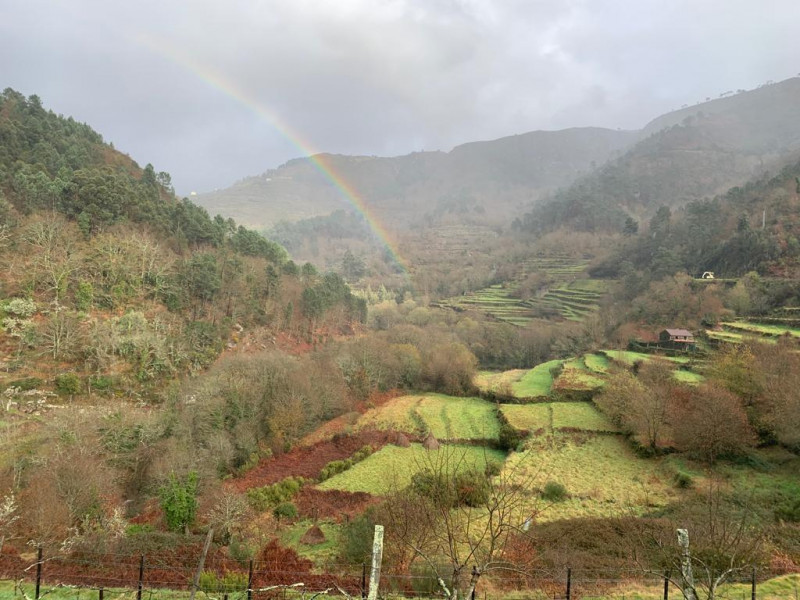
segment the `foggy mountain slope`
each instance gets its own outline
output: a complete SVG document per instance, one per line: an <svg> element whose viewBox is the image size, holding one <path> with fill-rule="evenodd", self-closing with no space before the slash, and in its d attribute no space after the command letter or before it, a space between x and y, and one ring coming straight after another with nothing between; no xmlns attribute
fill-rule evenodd
<svg viewBox="0 0 800 600"><path fill-rule="evenodd" d="M456 212L478 209L488 218L503 221L543 194L568 184L619 153L635 142L637 133L597 128L574 128L561 131L537 131L491 141L473 142L458 146L450 152L420 152L390 158L334 155L323 155L324 162L364 199L371 209L393 227L403 228L415 223L425 214L433 210ZM281 220L294 221L330 213L337 209L350 206L336 186L307 158L294 160L258 176L247 178L226 189L198 196L196 202L214 214L219 213L255 227L268 227Z"/></svg>
<svg viewBox="0 0 800 600"><path fill-rule="evenodd" d="M533 209L522 218L523 229L541 231L566 226L584 230L619 230L628 215L638 219L648 218L660 206L678 207L694 200L721 193L734 186L740 185L769 171L774 172L796 159L800 153L800 77L664 115L653 121L643 131L643 135L651 132L623 155L557 193L549 200Z"/></svg>

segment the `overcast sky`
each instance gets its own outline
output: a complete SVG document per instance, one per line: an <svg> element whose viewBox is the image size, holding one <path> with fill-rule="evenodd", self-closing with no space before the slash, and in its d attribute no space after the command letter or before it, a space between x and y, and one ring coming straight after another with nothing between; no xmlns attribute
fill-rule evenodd
<svg viewBox="0 0 800 600"><path fill-rule="evenodd" d="M724 92L793 77L800 71L800 0L421 0L139 0L131 3L108 0L0 0L0 86L40 96L46 107L85 122L139 162L170 172L178 193L208 191L261 172L312 150L347 154L396 155L418 150L447 150L460 143L535 130L591 125L635 129L662 113Z"/></svg>

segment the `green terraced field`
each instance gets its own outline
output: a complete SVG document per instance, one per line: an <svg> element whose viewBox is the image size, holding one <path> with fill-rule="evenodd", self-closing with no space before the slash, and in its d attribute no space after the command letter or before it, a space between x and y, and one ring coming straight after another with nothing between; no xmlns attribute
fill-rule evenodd
<svg viewBox="0 0 800 600"><path fill-rule="evenodd" d="M396 430L418 435L431 433L439 440L490 440L497 439L499 434L499 424L492 403L479 398L460 398L437 394L403 396L393 399L378 408L370 409L359 418L355 425L356 430L367 429Z"/></svg>
<svg viewBox="0 0 800 600"><path fill-rule="evenodd" d="M500 409L507 420L512 427L521 431L527 431L548 430L551 426L552 403L536 403L523 405L517 404L506 404L500 405Z"/></svg>
<svg viewBox="0 0 800 600"><path fill-rule="evenodd" d="M608 372L609 364L609 360L605 355L599 354L586 354L584 357L584 362L587 368L595 373L604 374Z"/></svg>
<svg viewBox="0 0 800 600"><path fill-rule="evenodd" d="M599 307L599 301L607 293L607 282L602 280L582 279L589 261L572 259L561 257L535 257L524 262L516 280L494 285L465 295L442 301L440 306L481 312L499 320L516 325L524 326L543 311L553 313L566 320L580 321ZM542 272L549 278L550 286L541 296L523 300L515 296L520 281L530 272Z"/></svg>
<svg viewBox="0 0 800 600"><path fill-rule="evenodd" d="M591 403L581 402L563 402L559 403L552 403L553 413L553 421L552 425L554 429L572 429L595 432L618 432L617 428Z"/></svg>
<svg viewBox="0 0 800 600"><path fill-rule="evenodd" d="M550 393L553 383L553 378L550 371L564 362L560 360L553 360L538 365L529 371L518 381L512 384L512 388L514 395L520 398L539 397L546 396Z"/></svg>
<svg viewBox="0 0 800 600"><path fill-rule="evenodd" d="M442 445L439 450L426 450L419 444L413 444L407 448L390 445L384 447L348 470L333 477L318 485L319 490L341 490L353 492L365 492L377 495L381 495L407 487L414 473L439 460L448 460L452 470L483 469L488 461L502 464L507 456L501 451L476 446Z"/></svg>
<svg viewBox="0 0 800 600"><path fill-rule="evenodd" d="M597 389L603 386L605 382L602 378L588 370L583 357L577 357L564 362L562 371L553 386L553 389L564 390L590 390Z"/></svg>
<svg viewBox="0 0 800 600"><path fill-rule="evenodd" d="M511 426L519 430L533 432L543 430L547 432L562 429L577 430L589 432L604 432L617 433L617 429L593 404L585 402L553 402L521 405L504 404L499 407Z"/></svg>
<svg viewBox="0 0 800 600"><path fill-rule="evenodd" d="M622 514L640 514L657 507L665 506L677 497L668 472L660 467L660 461L638 458L621 436L595 436L587 437L556 433L550 436L534 437L528 441L529 452L511 454L505 466L505 472L523 484L532 483L540 489L547 481L555 481L565 486L570 498L549 506L537 518L541 522L584 517L610 517Z"/></svg>
<svg viewBox="0 0 800 600"><path fill-rule="evenodd" d="M511 389L512 384L518 381L528 371L524 369L513 370L500 372L490 371L479 371L474 380L474 383L479 390L487 392L509 393L513 393Z"/></svg>
<svg viewBox="0 0 800 600"><path fill-rule="evenodd" d="M765 324L739 321L727 322L721 324L725 330L747 334L768 337L778 337L782 335L789 335L793 337L800 338L800 329L791 327L773 324Z"/></svg>

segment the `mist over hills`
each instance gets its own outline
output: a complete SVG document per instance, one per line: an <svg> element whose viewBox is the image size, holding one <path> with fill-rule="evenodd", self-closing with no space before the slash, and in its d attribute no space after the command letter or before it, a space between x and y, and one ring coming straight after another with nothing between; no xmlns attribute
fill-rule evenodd
<svg viewBox="0 0 800 600"><path fill-rule="evenodd" d="M451 221L479 219L482 223L505 224L527 211L524 221L528 229L545 229L565 225L589 230L618 228L626 216L647 217L660 205L676 206L727 190L771 170L775 171L800 156L800 77L750 90L661 115L638 131L616 131L598 128L576 128L557 131L536 131L491 141L466 143L448 152L420 152L393 158L322 155L327 166L341 177L390 228L436 224L446 214ZM294 160L258 176L247 178L226 189L196 197L199 205L254 227L268 227L279 221L296 221L350 207L340 190L306 158Z"/></svg>
<svg viewBox="0 0 800 600"><path fill-rule="evenodd" d="M536 131L491 141L466 143L448 152L419 152L392 158L336 155L321 155L323 162L363 198L367 204L389 223L401 227L412 225L422 216L438 207L464 207L469 210L480 207L499 221L506 220L533 200L569 182L623 151L636 141L637 133L597 128L575 128L556 132ZM226 189L197 196L196 202L211 212L232 216L253 227L268 227L282 220L293 221L327 214L350 205L340 190L314 165L310 157L292 160L261 175L247 178Z"/></svg>

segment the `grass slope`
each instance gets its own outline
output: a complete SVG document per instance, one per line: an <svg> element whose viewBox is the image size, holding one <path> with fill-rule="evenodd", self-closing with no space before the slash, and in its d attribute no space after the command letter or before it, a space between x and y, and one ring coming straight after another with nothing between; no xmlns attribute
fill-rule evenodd
<svg viewBox="0 0 800 600"><path fill-rule="evenodd" d="M593 436L557 434L528 441L529 452L512 454L504 467L509 475L522 481L531 480L540 490L549 480L565 485L569 499L554 504L542 512L537 520L544 521L584 517L611 517L632 512L640 514L655 507L665 506L677 496L676 492L668 482L669 477L656 460L638 458L622 438L615 436Z"/></svg>
<svg viewBox="0 0 800 600"><path fill-rule="evenodd" d="M353 492L365 492L377 495L387 494L394 490L401 489L409 484L414 473L439 460L448 460L454 469L458 468L465 469L474 468L483 469L488 461L503 463L506 455L500 451L476 446L442 445L439 450L426 450L419 444L413 444L407 448L390 445L383 448L350 469L319 484L319 489L328 490L336 489Z"/></svg>
<svg viewBox="0 0 800 600"><path fill-rule="evenodd" d="M551 402L520 405L516 404L506 404L500 405L500 409L510 425L516 429L535 432L540 430L551 431L555 429L571 429L589 432L616 432L617 430L593 404L584 402Z"/></svg>
<svg viewBox="0 0 800 600"><path fill-rule="evenodd" d="M495 414L493 404L480 398L462 398L436 394L404 396L391 400L382 406L368 411L356 422L355 429L397 430L417 435L431 433L439 440L482 440L497 439L499 432L499 423Z"/></svg>
<svg viewBox="0 0 800 600"><path fill-rule="evenodd" d="M552 369L562 364L563 360L553 360L538 365L529 371L517 382L512 385L512 390L515 396L521 398L546 396L550 393L553 384Z"/></svg>

